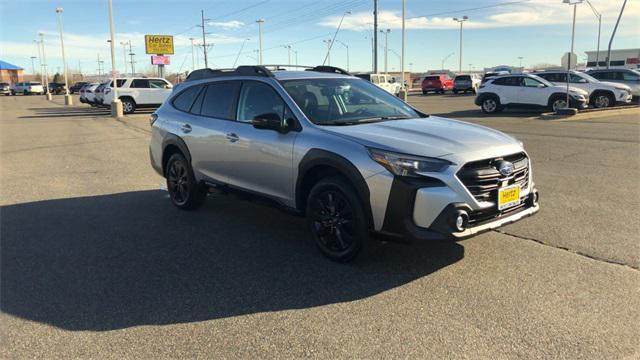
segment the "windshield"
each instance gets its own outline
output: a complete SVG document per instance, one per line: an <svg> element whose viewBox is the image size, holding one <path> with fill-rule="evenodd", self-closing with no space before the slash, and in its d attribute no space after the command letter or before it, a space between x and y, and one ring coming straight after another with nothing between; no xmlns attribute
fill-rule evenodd
<svg viewBox="0 0 640 360"><path fill-rule="evenodd" d="M527 74L532 78L533 78L546 85L547 86L554 86L552 83L545 79L539 76L532 74Z"/></svg>
<svg viewBox="0 0 640 360"><path fill-rule="evenodd" d="M599 82L601 81L593 77L592 76L585 73L578 73L578 76L585 79L590 82Z"/></svg>
<svg viewBox="0 0 640 360"><path fill-rule="evenodd" d="M420 115L408 105L396 97L376 86L364 80L352 78L335 78L319 79L310 79L286 80L281 82L285 89L300 108L313 123L320 125L353 124L358 123L390 120L421 117Z"/></svg>

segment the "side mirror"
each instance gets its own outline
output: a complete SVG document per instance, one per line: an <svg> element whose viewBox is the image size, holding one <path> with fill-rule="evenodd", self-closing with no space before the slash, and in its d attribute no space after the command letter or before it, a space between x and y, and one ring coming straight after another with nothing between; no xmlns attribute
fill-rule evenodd
<svg viewBox="0 0 640 360"><path fill-rule="evenodd" d="M174 87L171 85L165 85L165 89L171 89Z"/></svg>
<svg viewBox="0 0 640 360"><path fill-rule="evenodd" d="M537 87L540 88L544 88L547 86L543 84L538 84Z"/></svg>
<svg viewBox="0 0 640 360"><path fill-rule="evenodd" d="M279 115L275 113L266 113L256 116L251 122L254 128L258 129L262 129L273 130L280 132L286 132L288 127L283 126L282 121Z"/></svg>

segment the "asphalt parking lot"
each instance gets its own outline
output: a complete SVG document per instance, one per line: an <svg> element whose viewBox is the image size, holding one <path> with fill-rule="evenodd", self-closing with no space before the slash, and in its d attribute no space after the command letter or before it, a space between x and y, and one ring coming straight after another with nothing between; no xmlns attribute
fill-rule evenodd
<svg viewBox="0 0 640 360"><path fill-rule="evenodd" d="M640 109L606 112L560 121L538 120L539 113L506 111L495 116L483 116L470 96L410 96L409 101L423 111L501 129L523 141L532 158L534 179L541 193L541 212L531 218L459 243L381 244L368 258L346 266L323 259L307 233L302 219L264 205L229 196L211 195L203 209L188 214L173 208L161 187L163 180L148 165L148 111L113 121L107 111L80 105L65 108L61 95L48 102L41 96L0 97L0 187L0 303L2 330L1 358L303 358L458 358L481 359L522 358L637 358L640 354L640 218L636 212L640 205Z"/></svg>

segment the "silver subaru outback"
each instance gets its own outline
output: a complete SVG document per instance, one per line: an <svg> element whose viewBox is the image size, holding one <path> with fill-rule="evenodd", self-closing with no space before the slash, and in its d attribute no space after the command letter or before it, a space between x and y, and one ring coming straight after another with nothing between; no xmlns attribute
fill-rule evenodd
<svg viewBox="0 0 640 360"><path fill-rule="evenodd" d="M351 261L375 239L406 241L461 239L517 221L538 211L538 196L532 177L531 162L521 143L513 137L492 129L459 121L426 115L381 89L338 68L321 66L294 72L262 66L241 66L230 70L203 69L192 72L186 81L175 88L168 100L151 116L152 130L150 157L153 168L165 178L172 203L182 209L194 209L203 203L210 189L237 190L268 198L306 217L311 234L320 250L332 260Z"/></svg>

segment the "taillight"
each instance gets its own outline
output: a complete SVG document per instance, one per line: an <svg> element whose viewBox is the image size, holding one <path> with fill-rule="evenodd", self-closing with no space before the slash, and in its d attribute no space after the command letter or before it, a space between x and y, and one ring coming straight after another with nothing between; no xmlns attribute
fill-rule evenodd
<svg viewBox="0 0 640 360"><path fill-rule="evenodd" d="M157 120L158 116L156 113L152 113L150 116L149 121L151 126L153 125L156 120Z"/></svg>

